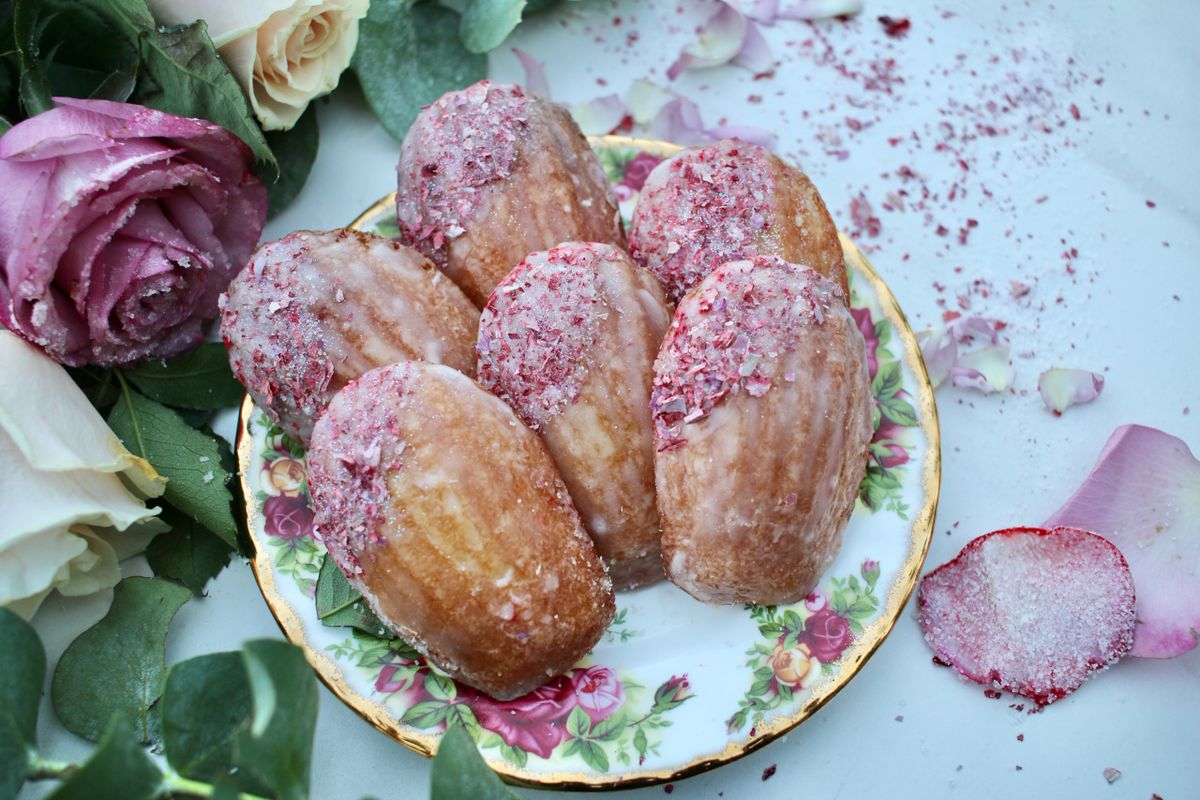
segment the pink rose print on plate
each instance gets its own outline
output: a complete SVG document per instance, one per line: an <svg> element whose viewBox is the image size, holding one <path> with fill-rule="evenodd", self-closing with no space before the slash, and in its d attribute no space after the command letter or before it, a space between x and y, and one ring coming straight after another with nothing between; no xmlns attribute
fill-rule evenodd
<svg viewBox="0 0 1200 800"><path fill-rule="evenodd" d="M624 692L621 683L614 672L609 668L596 665L583 670L575 669L570 672L573 683L577 704L587 713L593 724L608 718L624 703Z"/></svg>
<svg viewBox="0 0 1200 800"><path fill-rule="evenodd" d="M866 308L851 308L850 312L865 340L869 374L870 378L874 378L878 370L878 362L877 353L879 342L870 310Z"/></svg>
<svg viewBox="0 0 1200 800"><path fill-rule="evenodd" d="M308 506L307 498L300 496L279 495L270 497L263 504L262 511L264 518L264 530L267 535L289 540L312 537L314 517L312 510Z"/></svg>
<svg viewBox="0 0 1200 800"><path fill-rule="evenodd" d="M626 186L635 191L640 191L650 173L664 159L645 152L640 152L625 165L625 173L619 184Z"/></svg>
<svg viewBox="0 0 1200 800"><path fill-rule="evenodd" d="M464 686L459 685L459 696L468 703L482 728L496 733L510 746L548 759L554 749L569 736L565 723L566 718L578 703L574 675L585 670L576 669L565 675L559 676L523 697L508 701L499 701Z"/></svg>
<svg viewBox="0 0 1200 800"><path fill-rule="evenodd" d="M847 620L828 607L815 613L806 620L803 638L813 656L823 663L830 663L837 660L853 638L853 632Z"/></svg>

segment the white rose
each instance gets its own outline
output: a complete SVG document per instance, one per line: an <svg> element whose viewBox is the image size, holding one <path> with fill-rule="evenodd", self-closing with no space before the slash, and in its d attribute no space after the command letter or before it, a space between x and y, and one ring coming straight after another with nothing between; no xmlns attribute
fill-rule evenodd
<svg viewBox="0 0 1200 800"><path fill-rule="evenodd" d="M166 482L145 460L130 454L61 366L14 334L0 328L0 440L0 603L29 619L48 593L56 588L65 595L83 595L114 586L120 579L119 560L143 549L150 537L166 528L154 518L158 509L147 509L142 498L162 495Z"/></svg>
<svg viewBox="0 0 1200 800"><path fill-rule="evenodd" d="M162 24L187 24L202 18L207 24L208 32L226 64L245 90L255 113L265 130L286 130L293 127L312 99L334 90L357 45L358 21L367 14L368 0L148 0L154 16Z"/></svg>

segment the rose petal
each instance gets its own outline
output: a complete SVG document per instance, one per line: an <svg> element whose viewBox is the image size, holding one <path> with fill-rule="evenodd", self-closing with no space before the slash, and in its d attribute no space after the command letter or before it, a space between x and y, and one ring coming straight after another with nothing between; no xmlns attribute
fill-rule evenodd
<svg viewBox="0 0 1200 800"><path fill-rule="evenodd" d="M650 124L665 106L673 100L677 99L677 95L649 81L639 79L632 82L625 98L625 104L635 124L644 126Z"/></svg>
<svg viewBox="0 0 1200 800"><path fill-rule="evenodd" d="M1137 587L1137 623L1132 655L1153 658L1171 658L1197 646L1200 625L1200 464L1183 441L1158 429L1137 425L1119 426L1104 447L1094 468L1071 498L1049 518L1046 525L1073 525L1102 535L1120 548L1128 561Z"/></svg>
<svg viewBox="0 0 1200 800"><path fill-rule="evenodd" d="M808 20L857 15L862 12L864 5L863 0L801 0L777 11L777 19Z"/></svg>
<svg viewBox="0 0 1200 800"><path fill-rule="evenodd" d="M719 125L704 129L707 136L714 140L729 139L736 139L769 148L773 147L777 138L774 133L757 127L736 125Z"/></svg>
<svg viewBox="0 0 1200 800"><path fill-rule="evenodd" d="M1038 382L1038 391L1046 407L1056 415L1061 415L1065 409L1073 405L1088 403L1099 397L1104 386L1104 378L1100 375L1086 370L1076 369L1052 368L1041 373Z"/></svg>
<svg viewBox="0 0 1200 800"><path fill-rule="evenodd" d="M1029 696L1040 704L1048 704L1074 691L1086 680L1130 651L1133 642L1135 613L1134 579L1120 551L1104 538L1066 526L1052 529L1014 528L983 535L969 542L956 558L929 573L922 581L918 597L919 618L927 640L938 656L973 681Z"/></svg>
<svg viewBox="0 0 1200 800"><path fill-rule="evenodd" d="M743 14L748 17L756 21L769 26L773 24L777 18L779 5L779 0L748 0L744 5Z"/></svg>
<svg viewBox="0 0 1200 800"><path fill-rule="evenodd" d="M571 113L583 133L589 135L603 135L608 134L618 127L626 115L627 110L625 104L620 97L615 94L610 94L573 107Z"/></svg>
<svg viewBox="0 0 1200 800"><path fill-rule="evenodd" d="M997 344L999 340L999 331L1002 326L998 320L973 315L958 317L950 322L947 329L959 343L964 343L977 338L987 339L991 344Z"/></svg>
<svg viewBox="0 0 1200 800"><path fill-rule="evenodd" d="M957 360L957 343L947 328L920 330L916 335L931 383L935 389L942 385L948 377Z"/></svg>
<svg viewBox="0 0 1200 800"><path fill-rule="evenodd" d="M514 47L512 51L520 63L524 71L525 79L521 85L532 94L548 99L551 99L551 91L545 73L544 64L528 53Z"/></svg>
<svg viewBox="0 0 1200 800"><path fill-rule="evenodd" d="M985 394L997 393L1007 390L1015 380L1015 370L1011 363L1008 345L995 345L978 349L960 356L949 372L951 382L956 386L975 389Z"/></svg>
<svg viewBox="0 0 1200 800"><path fill-rule="evenodd" d="M739 10L723 2L719 8L700 30L696 41L686 46L680 56L667 70L668 79L673 80L685 70L710 67L728 63L736 57L742 49L747 33L747 20Z"/></svg>
<svg viewBox="0 0 1200 800"><path fill-rule="evenodd" d="M773 65L770 48L756 24L752 20L747 20L745 34L741 48L731 63L749 70L756 74L768 72Z"/></svg>
<svg viewBox="0 0 1200 800"><path fill-rule="evenodd" d="M662 107L648 127L648 132L652 137L686 146L705 143L710 139L705 131L698 108L695 103L685 98L677 97Z"/></svg>

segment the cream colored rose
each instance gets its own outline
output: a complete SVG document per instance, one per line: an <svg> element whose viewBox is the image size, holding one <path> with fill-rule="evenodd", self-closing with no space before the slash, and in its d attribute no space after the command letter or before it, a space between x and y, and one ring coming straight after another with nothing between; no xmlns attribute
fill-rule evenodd
<svg viewBox="0 0 1200 800"><path fill-rule="evenodd" d="M162 24L186 24L202 18L207 24L208 32L222 57L245 91L256 115L265 130L286 130L293 127L312 99L332 91L351 60L358 38L358 21L367 14L368 0L149 0L154 17Z"/></svg>
<svg viewBox="0 0 1200 800"><path fill-rule="evenodd" d="M56 588L65 595L83 595L111 587L120 580L119 560L140 551L154 534L166 529L144 505L143 498L161 495L166 483L145 460L130 454L60 365L15 335L0 328L0 440L0 604L30 618L48 593Z"/></svg>

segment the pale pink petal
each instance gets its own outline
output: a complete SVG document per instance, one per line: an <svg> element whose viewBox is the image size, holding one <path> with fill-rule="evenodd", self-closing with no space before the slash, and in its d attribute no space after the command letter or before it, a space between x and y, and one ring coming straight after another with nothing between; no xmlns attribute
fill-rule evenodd
<svg viewBox="0 0 1200 800"><path fill-rule="evenodd" d="M1113 542L1123 553L1133 574L1137 596L1137 622L1132 656L1168 659L1196 647L1200 633L1200 464L1185 442L1158 429L1137 425L1125 425L1116 430L1105 445L1093 470L1072 497L1050 517L1046 525L1070 525L1095 532Z"/></svg>
<svg viewBox="0 0 1200 800"><path fill-rule="evenodd" d="M1011 363L1008 345L995 345L978 349L960 356L950 371L951 382L956 386L975 389L985 394L1001 392L1009 388L1015 379L1015 370Z"/></svg>
<svg viewBox="0 0 1200 800"><path fill-rule="evenodd" d="M745 0L743 11L744 15L756 21L769 26L773 24L777 17L779 5L779 0Z"/></svg>
<svg viewBox="0 0 1200 800"><path fill-rule="evenodd" d="M1080 369L1052 368L1041 373L1038 382L1038 390L1046 407L1057 415L1061 415L1065 409L1073 405L1088 403L1099 397L1104 386L1104 379L1101 375Z"/></svg>
<svg viewBox="0 0 1200 800"><path fill-rule="evenodd" d="M772 68L773 63L770 48L754 21L747 20L744 40L738 54L733 58L731 63L749 70L755 74L766 73Z"/></svg>
<svg viewBox="0 0 1200 800"><path fill-rule="evenodd" d="M967 342L975 338L987 339L991 344L998 344L1000 325L998 320L986 318L979 316L964 316L951 321L947 329L959 343Z"/></svg>
<svg viewBox="0 0 1200 800"><path fill-rule="evenodd" d="M856 15L862 12L864 4L862 0L800 0L778 10L777 19L807 20Z"/></svg>
<svg viewBox="0 0 1200 800"><path fill-rule="evenodd" d="M922 353L931 384L935 389L943 384L948 377L957 360L957 342L947 329L928 329L921 331L916 334Z"/></svg>
<svg viewBox="0 0 1200 800"><path fill-rule="evenodd" d="M635 124L644 126L650 124L664 107L678 96L673 93L649 81L638 79L633 82L625 97L625 104Z"/></svg>
<svg viewBox="0 0 1200 800"><path fill-rule="evenodd" d="M608 134L618 127L626 115L627 111L625 104L619 96L611 94L574 107L571 112L583 133L589 135L603 135Z"/></svg>
<svg viewBox="0 0 1200 800"><path fill-rule="evenodd" d="M696 104L688 99L677 97L663 106L648 127L648 133L654 138L686 146L705 143L710 139L706 133Z"/></svg>
<svg viewBox="0 0 1200 800"><path fill-rule="evenodd" d="M719 9L704 25L699 32L697 40L685 47L679 58L668 69L667 74L669 79L673 80L685 70L715 66L728 63L736 57L742 49L747 33L747 20L739 10L723 2Z"/></svg>
<svg viewBox="0 0 1200 800"><path fill-rule="evenodd" d="M512 51L522 66L525 76L522 86L533 94L547 99L551 99L551 91L545 73L544 64L528 53L514 47Z"/></svg>
<svg viewBox="0 0 1200 800"><path fill-rule="evenodd" d="M769 148L773 148L777 138L774 133L754 126L724 125L719 125L705 129L707 136L714 140L729 139L736 139Z"/></svg>

